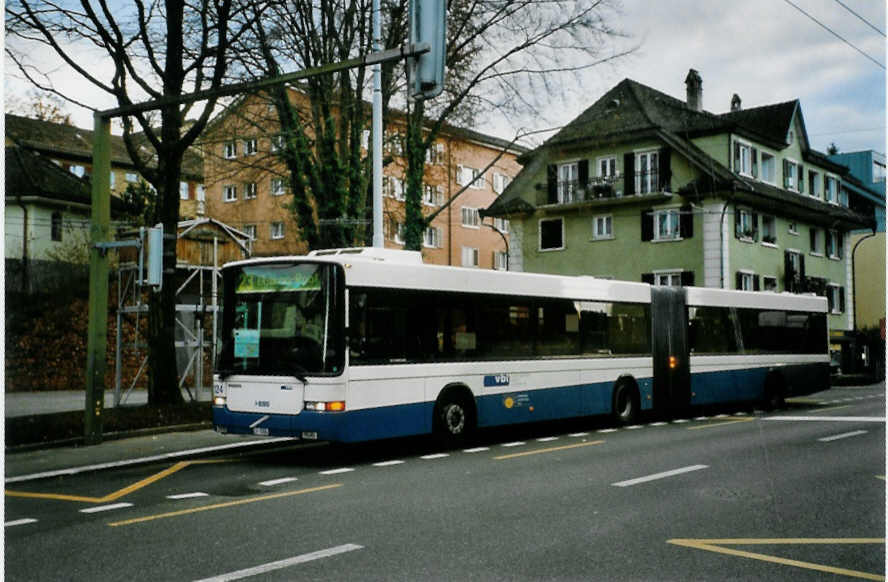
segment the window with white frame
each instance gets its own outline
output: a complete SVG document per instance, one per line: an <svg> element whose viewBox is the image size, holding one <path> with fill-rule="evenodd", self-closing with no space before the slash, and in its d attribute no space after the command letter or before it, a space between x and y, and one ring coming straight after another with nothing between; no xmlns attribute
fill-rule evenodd
<svg viewBox="0 0 888 582"><path fill-rule="evenodd" d="M251 240L256 240L257 236L257 225L253 224L245 224L243 227L243 231Z"/></svg>
<svg viewBox="0 0 888 582"><path fill-rule="evenodd" d="M237 142L233 140L223 143L223 157L226 159L232 159L236 158L237 154Z"/></svg>
<svg viewBox="0 0 888 582"><path fill-rule="evenodd" d="M392 176L383 176L383 192L385 196L393 198L397 200L405 200L403 183L399 178Z"/></svg>
<svg viewBox="0 0 888 582"><path fill-rule="evenodd" d="M505 189L511 181L511 179L509 176L495 172L493 175L493 186L494 192L498 194L502 194Z"/></svg>
<svg viewBox="0 0 888 582"><path fill-rule="evenodd" d="M613 219L612 215L600 215L593 217L593 238L597 240L606 239L613 239Z"/></svg>
<svg viewBox="0 0 888 582"><path fill-rule="evenodd" d="M578 196L578 162L571 162L573 163L559 164L557 171L557 183L558 199L559 203L567 203L576 201Z"/></svg>
<svg viewBox="0 0 888 582"><path fill-rule="evenodd" d="M635 163L636 170L635 183L635 193L642 194L659 191L659 153L656 151L649 152L637 153Z"/></svg>
<svg viewBox="0 0 888 582"><path fill-rule="evenodd" d="M116 174L112 169L109 174L109 180L110 188L113 190L115 188L116 178Z"/></svg>
<svg viewBox="0 0 888 582"><path fill-rule="evenodd" d="M246 138L243 143L243 155L248 156L255 155L258 150L257 140L254 136L253 138Z"/></svg>
<svg viewBox="0 0 888 582"><path fill-rule="evenodd" d="M442 232L440 228L436 227L429 227L424 231L423 240L423 246L429 248L440 248L442 245Z"/></svg>
<svg viewBox="0 0 888 582"><path fill-rule="evenodd" d="M136 173L127 173L126 172L125 177L126 182L131 183L138 183L139 181L139 175Z"/></svg>
<svg viewBox="0 0 888 582"><path fill-rule="evenodd" d="M463 227L480 228L480 218L479 209L468 207L461 207L461 223Z"/></svg>
<svg viewBox="0 0 888 582"><path fill-rule="evenodd" d="M762 276L762 287L764 291L776 292L778 283L776 277L770 276Z"/></svg>
<svg viewBox="0 0 888 582"><path fill-rule="evenodd" d="M654 240L672 240L680 238L680 215L678 209L668 209L664 210L659 210L654 212Z"/></svg>
<svg viewBox="0 0 888 582"><path fill-rule="evenodd" d="M742 175L753 177L756 172L754 170L756 153L756 149L749 144L740 142L735 142L734 147L734 170Z"/></svg>
<svg viewBox="0 0 888 582"><path fill-rule="evenodd" d="M404 223L400 222L394 218L390 218L387 224L388 230L388 238L398 244L404 244L405 240L404 235Z"/></svg>
<svg viewBox="0 0 888 582"><path fill-rule="evenodd" d="M796 222L791 220L788 224L788 233L792 235L799 235L798 227Z"/></svg>
<svg viewBox="0 0 888 582"><path fill-rule="evenodd" d="M751 272L739 271L737 279L738 284L737 289L745 291L753 291L755 282L755 274Z"/></svg>
<svg viewBox="0 0 888 582"><path fill-rule="evenodd" d="M763 151L761 153L761 161L760 180L773 184L776 182L776 160L775 156Z"/></svg>
<svg viewBox="0 0 888 582"><path fill-rule="evenodd" d="M843 237L837 230L828 230L826 236L826 253L829 258L838 259L842 257L842 251Z"/></svg>
<svg viewBox="0 0 888 582"><path fill-rule="evenodd" d="M819 172L812 170L808 170L808 177L807 192L810 197L821 198L822 182L822 178Z"/></svg>
<svg viewBox="0 0 888 582"><path fill-rule="evenodd" d="M654 272L654 286L669 286L676 287L681 286L681 271L666 271L662 272Z"/></svg>
<svg viewBox="0 0 888 582"><path fill-rule="evenodd" d="M457 168L457 183L461 186L466 186L473 189L483 189L484 185L484 181L483 176L477 168L473 168L468 166L458 165Z"/></svg>
<svg viewBox="0 0 888 582"><path fill-rule="evenodd" d="M206 192L204 184L198 184L196 188L196 199L202 202L206 200Z"/></svg>
<svg viewBox="0 0 888 582"><path fill-rule="evenodd" d="M435 165L440 165L444 163L444 143L433 143L426 151L426 162Z"/></svg>
<svg viewBox="0 0 888 582"><path fill-rule="evenodd" d="M763 244L768 244L775 245L777 241L776 220L774 216L770 215L762 215L761 219L762 227L762 235L761 240Z"/></svg>
<svg viewBox="0 0 888 582"><path fill-rule="evenodd" d="M223 186L223 200L226 202L232 202L237 200L237 187L232 184L228 184Z"/></svg>
<svg viewBox="0 0 888 582"><path fill-rule="evenodd" d="M500 218L494 218L493 224L495 229L503 233L508 233L510 226L508 219Z"/></svg>
<svg viewBox="0 0 888 582"><path fill-rule="evenodd" d="M254 182L244 183L244 199L246 200L255 199L257 196L257 184Z"/></svg>
<svg viewBox="0 0 888 582"><path fill-rule="evenodd" d="M275 240L283 239L285 235L284 226L284 222L272 222L270 225L270 239Z"/></svg>
<svg viewBox="0 0 888 582"><path fill-rule="evenodd" d="M799 171L799 164L793 161L785 159L783 163L784 175L784 188L790 190L799 191L799 184L800 180Z"/></svg>
<svg viewBox="0 0 888 582"><path fill-rule="evenodd" d="M600 158L596 159L597 176L601 178L616 178L617 174L616 167L616 156L608 156Z"/></svg>
<svg viewBox="0 0 888 582"><path fill-rule="evenodd" d="M737 233L742 240L750 241L755 239L757 235L753 218L753 214L750 210L741 209L739 212L739 219L737 223L738 233Z"/></svg>
<svg viewBox="0 0 888 582"><path fill-rule="evenodd" d="M508 270L508 254L504 251L493 251L493 266L495 270Z"/></svg>
<svg viewBox="0 0 888 582"><path fill-rule="evenodd" d="M838 179L833 176L827 176L825 180L825 198L826 202L836 204L838 203Z"/></svg>
<svg viewBox="0 0 888 582"><path fill-rule="evenodd" d="M280 152L284 150L284 146L285 144L283 135L278 134L271 137L271 151L274 153Z"/></svg>
<svg viewBox="0 0 888 582"><path fill-rule="evenodd" d="M443 186L439 185L435 185L423 184L423 204L433 206L439 206L443 204L444 200L444 195Z"/></svg>
<svg viewBox="0 0 888 582"><path fill-rule="evenodd" d="M69 171L76 176L81 178L86 175L86 170L85 166L77 164L69 165Z"/></svg>
<svg viewBox="0 0 888 582"><path fill-rule="evenodd" d="M180 181L179 192L180 196L180 200L189 200L189 187L188 182Z"/></svg>
<svg viewBox="0 0 888 582"><path fill-rule="evenodd" d="M811 227L809 236L810 240L810 251L812 254L821 255L823 254L823 238L822 232L819 228Z"/></svg>
<svg viewBox="0 0 888 582"><path fill-rule="evenodd" d="M845 308L844 301L844 288L836 284L828 283L826 290L828 302L828 309L830 312L835 314L844 312Z"/></svg>
<svg viewBox="0 0 888 582"><path fill-rule="evenodd" d="M280 196L285 194L286 188L284 179L280 178L271 178L270 183L270 193L274 196Z"/></svg>
<svg viewBox="0 0 888 582"><path fill-rule="evenodd" d="M541 251L554 250L560 250L564 249L564 225L562 217L552 219L541 219L539 222L539 248Z"/></svg>
<svg viewBox="0 0 888 582"><path fill-rule="evenodd" d="M478 248L462 246L462 250L461 265L464 267L479 267L479 250Z"/></svg>

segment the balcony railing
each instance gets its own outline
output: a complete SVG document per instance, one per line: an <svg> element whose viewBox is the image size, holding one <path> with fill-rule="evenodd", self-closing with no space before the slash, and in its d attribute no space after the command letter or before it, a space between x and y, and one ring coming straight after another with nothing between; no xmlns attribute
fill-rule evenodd
<svg viewBox="0 0 888 582"><path fill-rule="evenodd" d="M592 177L584 184L577 180L569 181L558 181L556 189L557 199L553 200L544 191L539 203L544 204L570 204L580 202L619 198L627 196L624 191L624 175L619 175L599 177ZM636 191L634 195L642 195L658 191L657 189L651 190L645 186L656 182L658 174L655 170L651 172L636 172L635 177Z"/></svg>

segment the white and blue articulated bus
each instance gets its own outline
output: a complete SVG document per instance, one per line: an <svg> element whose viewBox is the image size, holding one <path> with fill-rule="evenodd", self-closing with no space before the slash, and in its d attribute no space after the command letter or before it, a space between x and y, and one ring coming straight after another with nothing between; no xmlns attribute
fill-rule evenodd
<svg viewBox="0 0 888 582"><path fill-rule="evenodd" d="M223 325L214 384L213 418L217 431L349 442L433 433L452 443L466 439L475 428L594 415L612 415L619 423L632 423L645 409L678 415L694 405L755 401L774 407L784 398L829 388L827 301L821 297L686 287L670 288L588 277L560 276L424 265L419 253L378 249L315 251L306 256L254 259L227 264L223 270Z"/></svg>

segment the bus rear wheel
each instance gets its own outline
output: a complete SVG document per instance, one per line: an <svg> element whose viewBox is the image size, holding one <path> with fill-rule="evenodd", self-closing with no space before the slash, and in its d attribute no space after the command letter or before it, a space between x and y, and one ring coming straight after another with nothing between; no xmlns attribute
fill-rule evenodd
<svg viewBox="0 0 888 582"><path fill-rule="evenodd" d="M615 421L621 425L628 425L636 422L639 416L640 410L640 401L636 387L630 382L622 381L618 381L614 389L612 414Z"/></svg>
<svg viewBox="0 0 888 582"><path fill-rule="evenodd" d="M435 406L434 417L434 434L441 443L447 446L457 446L467 441L473 432L475 427L474 407L468 399L456 394L446 394L441 396Z"/></svg>

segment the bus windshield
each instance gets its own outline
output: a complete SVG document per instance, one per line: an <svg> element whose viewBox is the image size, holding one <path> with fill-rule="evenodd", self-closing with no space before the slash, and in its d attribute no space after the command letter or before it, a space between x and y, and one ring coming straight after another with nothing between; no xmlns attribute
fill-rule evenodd
<svg viewBox="0 0 888 582"><path fill-rule="evenodd" d="M225 270L222 342L222 349L219 361L219 373L224 376L232 374L274 375L294 376L304 381L306 375L336 375L342 373L343 363L342 302L335 265L289 262L252 265L233 268Z"/></svg>

